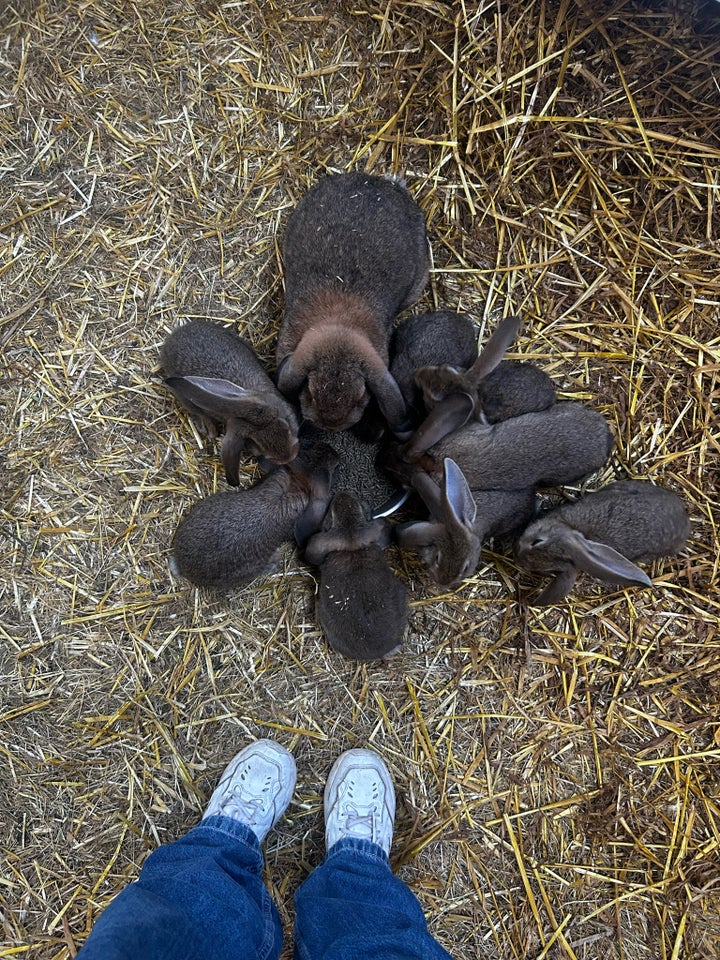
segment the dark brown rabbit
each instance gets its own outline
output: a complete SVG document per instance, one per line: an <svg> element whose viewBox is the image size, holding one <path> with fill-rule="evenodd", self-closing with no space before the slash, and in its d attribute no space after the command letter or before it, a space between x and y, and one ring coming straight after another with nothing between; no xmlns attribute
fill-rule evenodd
<svg viewBox="0 0 720 960"><path fill-rule="evenodd" d="M335 452L324 443L301 450L298 457L288 465L275 468L252 487L241 491L214 494L194 505L178 526L172 545L171 570L199 586L222 588L238 587L277 568L280 545L293 539L302 544L319 529L329 501L332 475L337 459Z"/></svg>
<svg viewBox="0 0 720 960"><path fill-rule="evenodd" d="M224 435L221 448L221 456L228 483L236 487L239 483L239 459L243 450L266 457L276 463L285 464L294 459L298 451L298 423L295 411L273 384L250 345L229 329L209 321L197 320L181 326L170 334L161 348L160 357L166 383L181 403L194 415L200 418L211 436L216 436L215 422L224 423Z"/></svg>
<svg viewBox="0 0 720 960"><path fill-rule="evenodd" d="M690 533L690 522L684 504L674 493L645 481L620 481L543 514L528 526L519 539L516 548L518 562L529 570L554 574L555 578L533 603L540 605L561 601L573 587L579 572L583 571L606 582L652 586L652 582L645 572L634 564L632 560L649 560L676 553L682 549Z"/></svg>
<svg viewBox="0 0 720 960"><path fill-rule="evenodd" d="M323 178L297 205L288 222L284 246L285 284L285 314L280 328L277 347L278 385L287 396L299 393L303 416L327 430L344 430L359 421L372 393L391 428L400 430L407 417L403 396L388 369L389 342L394 316L418 298L427 281L429 261L423 214L401 182L357 172Z"/></svg>
<svg viewBox="0 0 720 960"><path fill-rule="evenodd" d="M601 468L606 462L613 444L613 436L601 413L579 403L563 402L554 405L547 410L523 415L491 425L471 422L443 439L415 461L414 465L441 483L444 458L451 458L458 464L472 490L516 490L573 483ZM381 452L379 465L406 486L411 485L413 463L406 463L407 445L388 445Z"/></svg>
<svg viewBox="0 0 720 960"><path fill-rule="evenodd" d="M418 551L433 581L440 587L452 588L474 573L477 568L484 539L511 533L526 524L532 516L535 508L535 489L471 491L463 474L453 460L445 459L443 482L439 488L427 475L417 470L413 476L413 485L431 512L431 520L423 522L415 522L398 525L397 537L400 548Z"/></svg>
<svg viewBox="0 0 720 960"><path fill-rule="evenodd" d="M423 394L415 379L416 372L421 368L443 366L459 372L471 367L478 357L478 333L472 320L468 315L445 311L410 316L396 327L393 339L393 353L390 370L399 387L405 401L415 419L420 420L428 410L423 403Z"/></svg>
<svg viewBox="0 0 720 960"><path fill-rule="evenodd" d="M468 369L462 370L450 365L432 365L419 368L415 373L415 381L423 393L424 406L430 412L414 433L408 445L408 456L411 460L472 419L483 421L482 408L480 404L480 385L500 364L505 353L516 337L520 324L519 317L506 317L500 322L478 357Z"/></svg>
<svg viewBox="0 0 720 960"><path fill-rule="evenodd" d="M305 554L307 562L319 567L319 587L316 605L317 618L332 648L346 657L361 660L371 660L389 656L401 645L409 616L406 588L389 568L384 552L391 538L387 521L370 519L359 500L349 492L341 491L333 498L321 531L310 539Z"/></svg>

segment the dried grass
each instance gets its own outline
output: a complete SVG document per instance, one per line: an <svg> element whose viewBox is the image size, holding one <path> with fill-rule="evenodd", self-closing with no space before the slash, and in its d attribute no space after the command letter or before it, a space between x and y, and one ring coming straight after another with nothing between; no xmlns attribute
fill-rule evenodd
<svg viewBox="0 0 720 960"><path fill-rule="evenodd" d="M433 931L458 960L481 957L645 960L717 957L720 950L718 471L720 192L720 8L716 3L548 2L235 2L6 0L0 12L0 270L2 373L1 657L0 768L2 957L72 958L100 909L135 875L148 851L194 824L224 762L250 738L271 733L295 751L300 773L295 803L267 846L268 878L290 932L292 892L322 854L320 788L338 751L369 742L387 758L399 793L395 864L422 901ZM655 591L608 591L584 579L569 604L542 610L524 605L531 583L504 555L489 553L477 575L456 592L434 597L418 567L397 557L413 593L412 631L403 653L388 666L350 664L329 652L313 620L313 578L289 550L279 575L230 597L212 596L168 579L166 546L188 504L223 483L214 446L197 435L154 376L158 344L178 320L195 314L227 317L270 360L282 306L279 244L289 209L322 171L356 168L402 172L427 215L435 260L430 290L418 309L439 305L471 312L484 323L506 303L526 319L518 354L536 358L571 396L589 400L613 421L618 445L604 476L648 476L684 495L695 525L686 555L654 566Z"/></svg>

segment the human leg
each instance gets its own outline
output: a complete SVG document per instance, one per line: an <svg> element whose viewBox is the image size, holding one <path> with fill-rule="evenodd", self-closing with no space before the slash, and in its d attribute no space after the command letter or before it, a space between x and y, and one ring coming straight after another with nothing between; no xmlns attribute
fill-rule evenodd
<svg viewBox="0 0 720 960"><path fill-rule="evenodd" d="M288 751L271 741L261 740L245 748L231 761L212 796L201 823L175 842L159 848L145 860L139 879L120 893L101 915L80 954L81 960L238 960L276 960L282 946L282 926L277 912L262 881L263 859L260 842L284 812L295 785L295 763Z"/></svg>
<svg viewBox="0 0 720 960"><path fill-rule="evenodd" d="M448 954L429 933L421 907L409 887L392 873L388 857L391 843L395 804L394 791L386 765L370 750L353 750L341 755L330 774L325 791L326 836L328 851L323 863L306 879L296 893L295 954L298 960L356 960L381 957L385 960L448 960Z"/></svg>

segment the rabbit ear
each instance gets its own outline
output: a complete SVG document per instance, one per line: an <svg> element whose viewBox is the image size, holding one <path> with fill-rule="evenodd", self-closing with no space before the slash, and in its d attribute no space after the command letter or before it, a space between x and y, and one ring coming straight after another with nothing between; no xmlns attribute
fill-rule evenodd
<svg viewBox="0 0 720 960"><path fill-rule="evenodd" d="M311 537L305 549L304 558L307 563L316 566L320 566L326 558L329 552L326 540L321 534ZM297 535L297 523L296 525L296 537Z"/></svg>
<svg viewBox="0 0 720 960"><path fill-rule="evenodd" d="M573 530L571 540L573 561L579 569L599 579L613 583L621 583L638 584L648 587L652 587L652 581L645 572L620 553L606 544L587 539L578 531Z"/></svg>
<svg viewBox="0 0 720 960"><path fill-rule="evenodd" d="M368 386L375 397L382 413L392 431L401 431L407 427L408 411L403 397L397 382L380 360L382 368L371 372L368 378Z"/></svg>
<svg viewBox="0 0 720 960"><path fill-rule="evenodd" d="M418 457L449 434L465 425L472 415L474 406L473 398L464 393L452 395L441 401L430 413L414 433L406 451L406 456L411 459Z"/></svg>
<svg viewBox="0 0 720 960"><path fill-rule="evenodd" d="M225 431L221 445L220 453L228 484L232 486L239 486L239 464L240 456L245 446L246 436L240 429L240 421L235 418L231 418L226 421Z"/></svg>
<svg viewBox="0 0 720 960"><path fill-rule="evenodd" d="M395 527L399 546L403 549L413 550L435 545L440 542L445 532L443 524L428 522L412 522L405 524L399 524Z"/></svg>
<svg viewBox="0 0 720 960"><path fill-rule="evenodd" d="M466 382L476 390L481 381L501 362L506 352L515 340L520 327L520 318L516 316L511 316L503 319L496 328L478 358L466 374Z"/></svg>
<svg viewBox="0 0 720 960"><path fill-rule="evenodd" d="M540 593L536 600L531 602L532 606L541 606L560 602L570 591L576 582L578 570L571 566L556 575L555 579Z"/></svg>
<svg viewBox="0 0 720 960"><path fill-rule="evenodd" d="M308 505L301 515L296 520L294 526L294 538L299 546L304 547L308 540L321 529L327 508L327 499L313 496Z"/></svg>
<svg viewBox="0 0 720 960"><path fill-rule="evenodd" d="M303 383L307 376L307 369L296 361L292 353L281 360L276 373L277 385L281 392L288 394L293 394L299 391Z"/></svg>
<svg viewBox="0 0 720 960"><path fill-rule="evenodd" d="M477 507L464 474L455 461L450 458L444 458L444 477L442 493L442 503L444 519L448 522L454 522L465 528L471 528L475 522L477 511Z"/></svg>
<svg viewBox="0 0 720 960"><path fill-rule="evenodd" d="M425 505L431 513L436 521L442 522L443 518L443 503L440 489L427 473L417 469L413 474L411 478L412 485L422 499Z"/></svg>
<svg viewBox="0 0 720 960"><path fill-rule="evenodd" d="M181 398L189 400L197 406L206 409L213 406L217 406L217 401L232 401L246 399L253 395L241 386L227 379L189 376L182 377L169 377L164 382Z"/></svg>

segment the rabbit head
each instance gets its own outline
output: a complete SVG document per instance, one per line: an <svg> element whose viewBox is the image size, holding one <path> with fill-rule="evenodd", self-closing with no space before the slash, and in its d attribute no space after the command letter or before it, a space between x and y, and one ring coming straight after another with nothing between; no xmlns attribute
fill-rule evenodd
<svg viewBox="0 0 720 960"><path fill-rule="evenodd" d="M433 580L441 587L454 587L473 574L477 567L482 546L482 540L475 528L477 509L472 493L462 472L452 459L446 458L444 462L444 472L442 484L440 488L424 473L417 471L413 477L413 485L425 502L433 518L426 522L403 524L398 531L398 542L402 549L418 550Z"/></svg>
<svg viewBox="0 0 720 960"><path fill-rule="evenodd" d="M555 574L555 579L545 588L535 602L542 605L558 602L563 599L572 588L580 570L606 582L651 587L652 582L646 573L626 557L609 545L586 537L578 530L565 523L552 510L547 516L537 519L527 527L518 540L516 550L518 562L530 571Z"/></svg>
<svg viewBox="0 0 720 960"><path fill-rule="evenodd" d="M324 519L321 531L313 537L308 544L305 555L307 562L320 566L329 553L338 551L351 552L374 546L384 549L390 544L390 531L388 523L381 519L371 520L367 507L353 494L348 491L340 491L333 497Z"/></svg>
<svg viewBox="0 0 720 960"><path fill-rule="evenodd" d="M336 327L319 327L307 331L295 351L282 360L278 370L278 385L283 392L289 395L299 392L302 415L321 428L337 431L349 428L360 420L373 393L384 416L392 428L401 428L406 418L405 404L399 389L384 361L366 337L357 331Z"/></svg>

